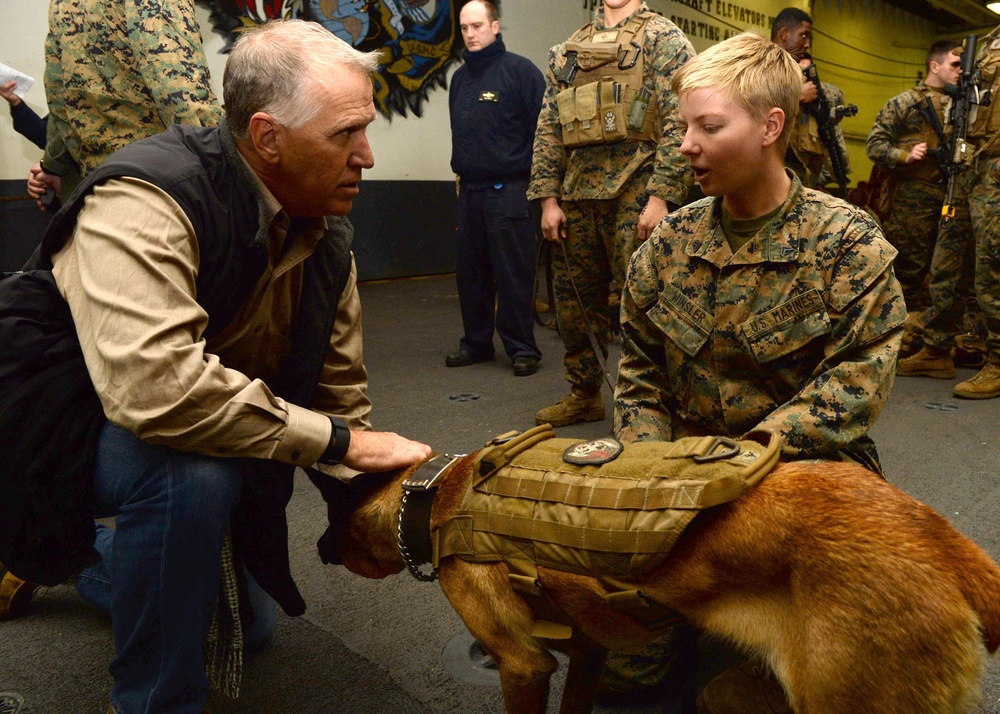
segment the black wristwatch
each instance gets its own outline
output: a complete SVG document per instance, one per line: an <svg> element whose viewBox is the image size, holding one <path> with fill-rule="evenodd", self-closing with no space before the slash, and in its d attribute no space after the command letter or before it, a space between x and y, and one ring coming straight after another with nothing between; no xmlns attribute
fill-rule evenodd
<svg viewBox="0 0 1000 714"><path fill-rule="evenodd" d="M336 417L330 417L332 425L332 430L330 440L326 449L317 462L328 465L335 465L340 464L346 455L349 448L351 437L351 432L344 420Z"/></svg>

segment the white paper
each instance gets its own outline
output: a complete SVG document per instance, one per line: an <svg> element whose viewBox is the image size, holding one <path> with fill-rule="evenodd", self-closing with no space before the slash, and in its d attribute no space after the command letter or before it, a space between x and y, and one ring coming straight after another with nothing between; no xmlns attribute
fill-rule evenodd
<svg viewBox="0 0 1000 714"><path fill-rule="evenodd" d="M17 96L23 98L24 96L34 83L35 80L31 77L20 72L6 65L0 63L0 85L4 85L12 80L16 81L14 92Z"/></svg>

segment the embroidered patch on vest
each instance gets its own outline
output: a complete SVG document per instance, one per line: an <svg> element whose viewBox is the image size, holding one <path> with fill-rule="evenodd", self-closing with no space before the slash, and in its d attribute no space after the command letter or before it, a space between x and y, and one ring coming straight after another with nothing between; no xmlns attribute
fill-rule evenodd
<svg viewBox="0 0 1000 714"><path fill-rule="evenodd" d="M614 110L608 109L604 116L604 129L605 133L618 132L617 117Z"/></svg>
<svg viewBox="0 0 1000 714"><path fill-rule="evenodd" d="M611 43L617 41L619 30L608 30L606 31L599 31L594 33L591 39L591 42L596 43Z"/></svg>
<svg viewBox="0 0 1000 714"><path fill-rule="evenodd" d="M611 436L575 444L565 450L562 457L564 462L580 465L600 465L614 460L623 451L623 444Z"/></svg>
<svg viewBox="0 0 1000 714"><path fill-rule="evenodd" d="M479 101L498 102L499 100L499 93L496 91L487 90L480 93L479 97Z"/></svg>

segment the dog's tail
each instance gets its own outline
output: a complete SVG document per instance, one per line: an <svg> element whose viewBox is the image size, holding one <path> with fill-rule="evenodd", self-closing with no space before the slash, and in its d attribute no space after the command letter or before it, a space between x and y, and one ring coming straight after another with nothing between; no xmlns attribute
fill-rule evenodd
<svg viewBox="0 0 1000 714"><path fill-rule="evenodd" d="M949 563L963 595L970 606L978 615L986 648L992 655L1000 646L1000 566L976 544L962 535L949 524L948 535L939 541L944 550L945 562Z"/></svg>

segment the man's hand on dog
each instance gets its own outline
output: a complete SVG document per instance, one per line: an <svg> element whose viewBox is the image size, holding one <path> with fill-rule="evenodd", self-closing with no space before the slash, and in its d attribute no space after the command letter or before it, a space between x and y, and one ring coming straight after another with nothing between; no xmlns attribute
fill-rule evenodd
<svg viewBox="0 0 1000 714"><path fill-rule="evenodd" d="M429 459L432 454L431 446L408 439L392 432L352 431L350 445L341 463L345 466L363 472L374 472L387 471L406 467Z"/></svg>

